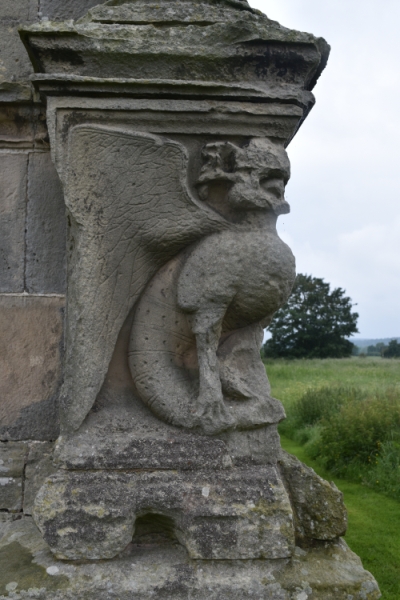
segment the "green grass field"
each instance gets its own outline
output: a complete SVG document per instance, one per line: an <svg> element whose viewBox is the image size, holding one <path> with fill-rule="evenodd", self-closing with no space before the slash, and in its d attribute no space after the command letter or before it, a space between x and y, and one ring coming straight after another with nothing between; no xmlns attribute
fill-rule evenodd
<svg viewBox="0 0 400 600"><path fill-rule="evenodd" d="M302 396L307 389L321 387L327 385L344 385L360 387L364 389L378 389L392 386L400 388L400 360L375 358L353 358L345 359L306 360L265 360L267 373L272 387L272 395L281 400L285 407Z"/></svg>
<svg viewBox="0 0 400 600"><path fill-rule="evenodd" d="M282 436L282 446L314 469L325 479L333 480L343 493L349 516L349 528L345 539L349 545L361 558L365 568L372 572L380 585L383 600L400 600L400 503L359 484L339 479L322 469L306 455L303 447ZM400 361L376 358L353 358L345 359L286 361L266 361L266 366L272 389L273 396L280 399L286 408L301 397L307 389L343 385L372 390L394 387L400 387Z"/></svg>

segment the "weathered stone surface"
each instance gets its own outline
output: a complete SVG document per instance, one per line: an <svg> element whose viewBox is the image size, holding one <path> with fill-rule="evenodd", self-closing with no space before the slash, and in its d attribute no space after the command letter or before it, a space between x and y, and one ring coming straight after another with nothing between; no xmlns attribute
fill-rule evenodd
<svg viewBox="0 0 400 600"><path fill-rule="evenodd" d="M268 426L245 431L241 430L235 430L221 434L219 437L223 439L232 458L233 463L238 466L253 465L274 464L280 451L280 440L276 424Z"/></svg>
<svg viewBox="0 0 400 600"><path fill-rule="evenodd" d="M0 7L0 20L3 20L7 22L15 21L24 22L30 20L34 20L35 16L35 12L33 9L33 3L29 0L2 0Z"/></svg>
<svg viewBox="0 0 400 600"><path fill-rule="evenodd" d="M66 223L65 206L60 182L49 153L31 153L29 162L26 249L26 288L29 293L65 293L66 277Z"/></svg>
<svg viewBox="0 0 400 600"><path fill-rule="evenodd" d="M7 511L8 512L0 512L0 524L4 523L9 522L15 519L16 515L16 513L12 513Z"/></svg>
<svg viewBox="0 0 400 600"><path fill-rule="evenodd" d="M89 9L99 4L99 0L41 0L40 5L40 17L42 20L47 18L51 21L63 21L71 19L77 19L85 15Z"/></svg>
<svg viewBox="0 0 400 600"><path fill-rule="evenodd" d="M331 540L344 535L347 528L347 513L344 505L342 492L332 483L327 482L316 474L314 470L306 466L294 456L282 451L278 462L284 482L292 504L296 530L296 537L299 541L314 540Z"/></svg>
<svg viewBox="0 0 400 600"><path fill-rule="evenodd" d="M24 514L28 515L32 514L35 497L47 478L55 473L56 469L53 463L53 455L54 443L48 442L30 442L25 470L24 487L23 510Z"/></svg>
<svg viewBox="0 0 400 600"><path fill-rule="evenodd" d="M0 147L13 149L13 150L38 148L42 150L48 147L47 136L47 130L45 120L45 114L43 108L39 105L25 104L31 99L32 91L29 84L17 83L6 83L0 84Z"/></svg>
<svg viewBox="0 0 400 600"><path fill-rule="evenodd" d="M0 265L0 292L15 293L24 291L24 263L25 241L26 195L28 156L24 154L0 154Z"/></svg>
<svg viewBox="0 0 400 600"><path fill-rule="evenodd" d="M49 478L37 496L34 511L35 520L48 544L57 557L67 559L102 559L115 557L131 541L136 519L150 513L166 517L170 522L175 535L188 551L190 557L197 559L237 559L290 557L293 549L294 537L291 508L286 492L274 468L270 467L189 472L164 471L121 473L103 472L93 473L61 472Z"/></svg>
<svg viewBox="0 0 400 600"><path fill-rule="evenodd" d="M28 445L25 443L17 443L13 442L3 443L0 442L0 510L6 510L10 512L19 512L22 508L22 498L24 469L28 452Z"/></svg>
<svg viewBox="0 0 400 600"><path fill-rule="evenodd" d="M61 365L64 297L0 296L0 435L2 439L35 439L39 440L56 439L59 430L57 399L61 376Z"/></svg>
<svg viewBox="0 0 400 600"><path fill-rule="evenodd" d="M2 524L0 536L0 599L12 598L19 600L30 598L41 600L143 600L151 599L166 600L248 600L256 598L260 600L356 600L378 600L381 595L372 576L363 569L359 560L344 542L327 543L305 551L298 549L292 559L245 561L193 561L188 558L183 548L167 538L162 545L147 540L130 545L118 559L110 561L71 564L56 560L29 518Z"/></svg>
<svg viewBox="0 0 400 600"><path fill-rule="evenodd" d="M17 477L21 478L23 476L25 464L26 463L29 447L27 442L0 442L0 472L1 476L13 477Z"/></svg>
<svg viewBox="0 0 400 600"><path fill-rule="evenodd" d="M311 35L289 30L249 7L247 2L221 3L216 7L211 1L199 2L177 2L165 3L161 12L158 4L145 2L124 2L117 6L95 8L80 22L62 24L42 23L31 27L28 33L23 33L24 41L28 43L36 65L42 73L57 74L56 80L67 79L71 76L147 80L188 81L194 89L205 83L208 87L218 85L226 94L235 93L235 86L242 89L242 97L282 94L288 99L296 98L307 113L313 102L310 92L326 63L329 48L325 41ZM110 30L103 23L106 16L113 26ZM284 47L284 43L293 45L290 53ZM57 61L53 60L55 48L57 52ZM69 52L64 51L66 38ZM161 20L165 23L162 28L157 25Z"/></svg>
<svg viewBox="0 0 400 600"><path fill-rule="evenodd" d="M32 92L33 90L30 82L12 82L4 81L0 83L0 103L24 103L30 101L32 98ZM1 112L2 113L4 109L4 105L3 104ZM0 116L0 123L2 120ZM0 143L2 140L0 137Z"/></svg>
<svg viewBox="0 0 400 600"><path fill-rule="evenodd" d="M22 508L22 488L23 482L22 478L5 477L1 476L0 479L0 510L6 510L10 512L19 512Z"/></svg>
<svg viewBox="0 0 400 600"><path fill-rule="evenodd" d="M18 26L23 23L26 23L34 19L36 15L30 16L31 0L2 0L0 7L0 82L5 81L13 81L24 78L27 79L32 71L32 67L20 39L18 32Z"/></svg>
<svg viewBox="0 0 400 600"><path fill-rule="evenodd" d="M186 470L201 469L205 464L210 469L219 469L231 466L232 461L225 445L222 441L201 436L193 436L183 435L179 432L170 432L165 435L148 435L144 437L137 436L128 431L104 433L102 437L97 437L94 432L84 431L69 437L64 441L62 437L58 440L56 450L56 461L65 468L76 470L109 469L117 470L132 469L173 469Z"/></svg>

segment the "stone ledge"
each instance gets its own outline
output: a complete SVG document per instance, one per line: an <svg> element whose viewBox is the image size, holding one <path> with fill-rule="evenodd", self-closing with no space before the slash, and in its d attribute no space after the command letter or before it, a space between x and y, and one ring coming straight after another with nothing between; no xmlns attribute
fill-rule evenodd
<svg viewBox="0 0 400 600"><path fill-rule="evenodd" d="M363 569L361 562L343 541L324 543L306 551L296 548L294 559L234 561L191 561L181 546L173 543L162 545L130 545L117 559L98 563L65 563L55 559L42 539L31 519L27 518L21 520L0 524L0 600L10 599L21 600L28 598L38 600L123 600L350 600L377 600L382 596L372 575Z"/></svg>

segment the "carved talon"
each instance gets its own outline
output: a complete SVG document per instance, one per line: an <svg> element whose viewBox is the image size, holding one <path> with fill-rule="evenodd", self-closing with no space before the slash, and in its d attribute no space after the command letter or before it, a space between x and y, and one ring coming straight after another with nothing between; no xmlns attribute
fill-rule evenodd
<svg viewBox="0 0 400 600"><path fill-rule="evenodd" d="M209 399L203 400L199 396L199 408L196 413L196 417L201 425L202 429L208 434L215 434L233 427L235 423L234 417L232 416L222 400L213 401Z"/></svg>

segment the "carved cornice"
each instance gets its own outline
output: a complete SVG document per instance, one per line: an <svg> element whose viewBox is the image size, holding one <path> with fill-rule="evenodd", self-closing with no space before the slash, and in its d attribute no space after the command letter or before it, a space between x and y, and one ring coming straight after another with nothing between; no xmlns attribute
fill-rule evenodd
<svg viewBox="0 0 400 600"><path fill-rule="evenodd" d="M113 0L90 10L83 19L62 23L44 22L22 28L20 33L35 68L33 82L37 90L46 95L86 95L142 97L162 96L167 97L204 99L209 98L245 100L256 102L282 101L295 104L303 109L305 118L313 103L311 91L327 62L329 47L323 38L285 28L250 7L242 0L207 1L195 2L182 0L173 2L153 2Z"/></svg>

